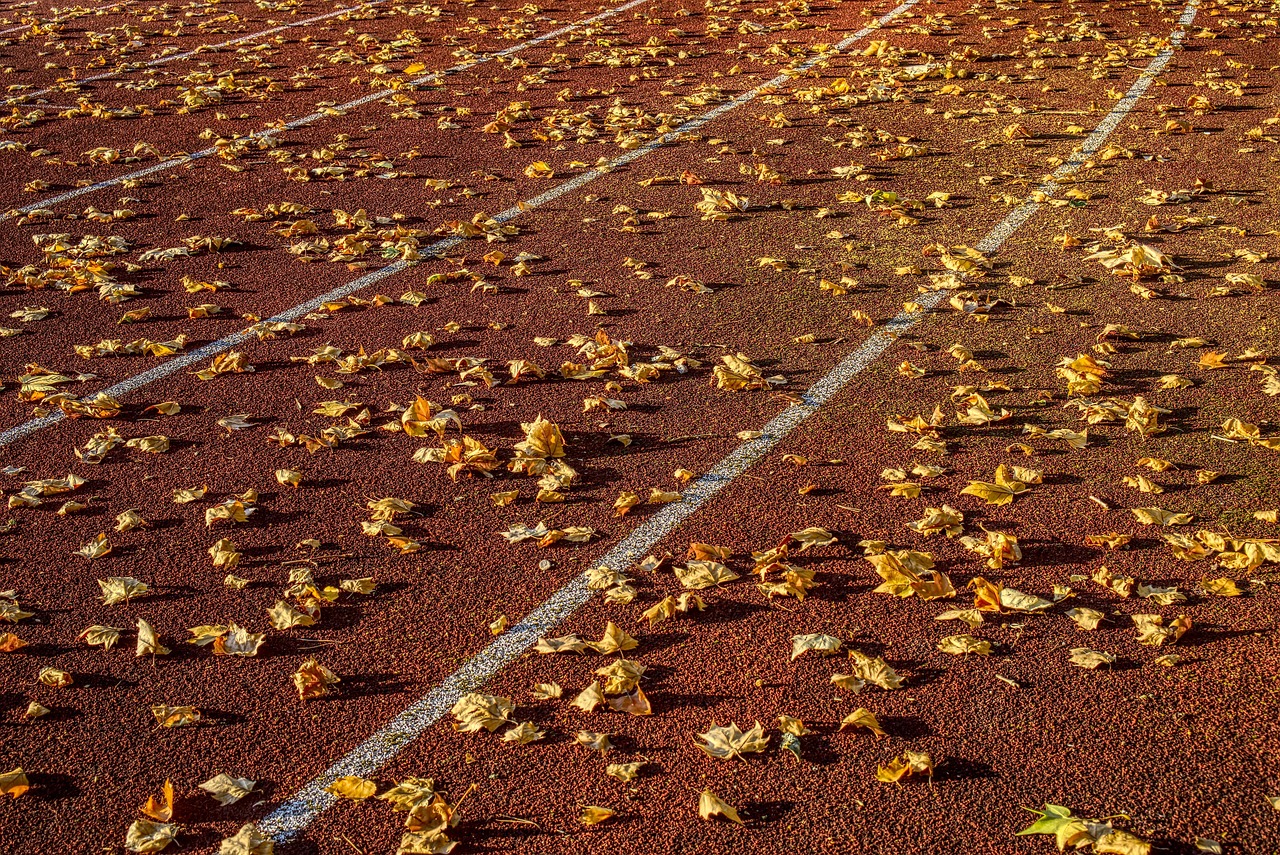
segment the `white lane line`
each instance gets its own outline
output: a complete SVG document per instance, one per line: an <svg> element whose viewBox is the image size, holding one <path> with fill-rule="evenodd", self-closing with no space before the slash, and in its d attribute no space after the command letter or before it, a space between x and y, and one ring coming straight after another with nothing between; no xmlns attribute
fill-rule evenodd
<svg viewBox="0 0 1280 855"><path fill-rule="evenodd" d="M701 127L715 118L752 101L763 92L774 90L791 81L792 75L801 73L836 55L915 5L919 0L908 0L878 20L875 26L866 27L836 45L826 53L811 58L768 81L682 124L670 132L609 161L604 168L583 173L493 216L494 221L505 223L577 189ZM106 394L116 398L252 340L254 335L249 328L229 335L181 355L102 390ZM405 261L399 261L355 279L268 318L265 322L294 321L320 308L323 303L342 298L406 270L411 266ZM46 416L35 418L0 432L0 449L64 420L65 416L59 411ZM423 256L441 255L464 241L458 237L449 237L427 246L422 252ZM573 26L580 26L647 1L631 0L631 2ZM554 38L558 33L549 33L541 39Z"/></svg>
<svg viewBox="0 0 1280 855"><path fill-rule="evenodd" d="M345 775L369 776L375 773L422 733L445 716L460 696L479 688L592 598L585 573L570 581L530 614L360 745L341 758L260 822L262 830L281 843L294 837L336 800L322 788ZM599 564L624 569L635 563L657 543L767 453L889 348L897 335L915 325L925 313L901 313L806 391L801 404L792 406L765 425L760 438L744 442L687 489L682 502L665 505L599 560ZM1169 46L1158 54L1075 155L1052 175L1057 181L1077 171L1111 134L1169 62L1184 36L1181 29L1172 32ZM976 246L992 253L1040 208L1028 201L1011 213ZM1181 28L1192 24L1200 0L1190 0L1177 24ZM881 20L883 24L914 4L906 2ZM1051 180L1037 189L1052 193L1059 185ZM936 292L922 300L937 305L942 293Z"/></svg>
<svg viewBox="0 0 1280 855"><path fill-rule="evenodd" d="M307 25L386 3L389 0L366 0L359 4L242 36L216 44L202 46L183 52L153 59L140 66L131 66L123 70L110 71L71 81L77 83L88 83L120 76L130 71L161 66L173 62L184 60L203 53L211 52L250 41L258 40L290 29ZM21 93L0 101L0 107L9 106L56 91L61 91L60 87L53 86L31 92Z"/></svg>
<svg viewBox="0 0 1280 855"><path fill-rule="evenodd" d="M614 16L650 0L628 0L628 2L572 24L566 25L526 41L489 54L483 54L442 71L429 73L409 81L410 85L432 84L443 78L522 51L575 30ZM70 191L18 208L0 214L0 222L78 197L208 157L218 152L216 147L210 147L193 153L173 158L110 179ZM282 125L247 134L243 139L252 140L270 137L286 130L294 130L330 117L334 110L343 113L389 97L395 93L387 91L378 91L330 108L325 111L317 111ZM388 0L372 0L367 5L375 5Z"/></svg>

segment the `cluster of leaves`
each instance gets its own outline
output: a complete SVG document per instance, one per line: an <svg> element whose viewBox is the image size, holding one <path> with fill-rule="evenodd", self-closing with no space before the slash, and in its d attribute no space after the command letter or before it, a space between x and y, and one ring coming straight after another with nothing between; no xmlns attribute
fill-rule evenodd
<svg viewBox="0 0 1280 855"><path fill-rule="evenodd" d="M85 316L129 302L115 324L155 324L172 295L188 295L191 330L152 337L93 332L60 358L111 370L139 359L169 359L227 318L246 320L262 342L299 335L338 315L417 311L456 289L482 298L503 294L515 281L554 275L520 227L466 206L489 191L468 184L526 186L605 167L604 154L633 151L734 94L727 78L791 63L822 51L785 35L814 25L814 11L803 2L713 3L646 42L616 38L617 30L566 40L542 59L505 61L521 97L486 115L478 115L454 93L418 94L423 40L409 29L390 38L365 33L315 44L316 61L355 75L356 85L384 93L394 121L432 119L446 146L461 138L512 151L528 161L505 176L497 168L426 178L416 172L422 151L393 155L341 133L319 144L295 145L287 133L206 133L231 175L338 186L337 182L418 180L436 196L423 209L449 208L432 222L344 205L254 200L203 227L208 232L151 244L135 235L138 199L74 214L38 210L18 219L24 228L54 221L79 233L34 233L30 262L0 270L6 286L32 293L96 294ZM1123 614L1133 623L1136 643L1166 650L1194 631L1191 611L1206 598L1249 596L1263 590L1258 568L1280 561L1276 540L1207 521L1193 491L1222 481L1210 459L1177 463L1153 455L1192 424L1177 396L1208 383L1243 377L1261 380L1261 393L1280 395L1276 371L1260 348L1243 347L1233 356L1211 339L1107 322L1091 350L1071 344L1042 389L1018 385L994 366L984 328L1030 315L1028 339L1071 332L1056 324L1069 310L1047 301L1042 313L1025 296L1040 282L1005 273L980 250L936 235L892 272L923 293L944 297L965 329L974 331L944 351L954 363L933 366L928 345L919 345L897 370L907 394L954 372L972 382L916 401L887 428L928 462L876 460L891 508L911 508L903 517L904 542L868 538L859 547L893 606L961 622L969 632L943 635L935 641L941 653L970 658L1009 650L995 628L1037 621L1046 632L1092 631ZM469 481L495 485L493 507L513 506L535 522L502 522L510 546L533 541L542 550L588 543L601 534L575 509L601 502L583 462L598 438L623 449L649 441L613 429L620 414L640 419L635 403L649 388L696 377L714 402L773 392L780 402L800 400L784 390L786 377L747 336L708 358L711 348L633 342L611 324L563 339L538 335L534 353L456 355L455 322L347 351L328 343L288 358L295 372L320 372L313 379L327 394L347 387L342 400L313 401L304 409L329 423L278 424L269 439L289 457L274 479L286 492L323 490L310 470L387 436L431 442L413 450L394 448L396 462L413 460L441 489ZM1017 156L1045 144L1050 131L1035 106L1001 87L1034 81L1065 43L1080 47L1078 73L1118 81L1133 56L1147 56L1161 47L1156 36L1137 34L1121 44L1107 26L1082 15L1029 24L1013 9L1003 21L981 20L1020 33L1011 53L984 57L972 46L936 55L896 45L894 37L873 39L839 76L797 80L787 92L765 93L760 121L771 134L816 118L831 128L824 177L840 191L808 191L783 168L786 139L747 150L721 141L707 165L640 180L636 199L619 200L605 221L619 235L647 236L669 218L692 215L718 236L739 237L774 218L863 219L822 236L843 257L839 264L797 260L774 243L752 240L744 265L769 283L795 277L839 308L848 328L874 327L872 296L859 280L878 275L848 259L879 221L906 234L950 228L962 191L937 189L917 199L890 188L894 171L950 147L947 137L964 121L994 122L988 136L970 141ZM803 614L809 596L820 597L829 578L808 550L836 546L836 534L816 524L777 541L763 538L744 557L728 547L692 542L683 560L649 555L634 568L595 567L586 574L606 607L635 612L608 622L600 636L567 635L538 641L537 651L610 657L568 696L557 682L539 683L534 702L566 700L572 714L649 716L663 713L642 643L622 627L697 620L732 596ZM1217 215L1167 216L1170 206L1214 205L1225 196L1203 179L1187 190L1147 188L1138 203L1156 210L1144 224L1062 235L1056 242L1079 272L1099 270L1122 282L1138 311L1198 281L1194 261L1165 246L1182 232L1236 235ZM219 537L207 552L229 591L268 586L280 591L267 613L269 625L225 622L191 627L188 641L213 655L255 658L264 645L324 626L327 611L377 589L373 576L328 577L319 568L340 559L305 541L309 563L281 567L269 580L231 537ZM1107 550L1108 566L1091 567L1052 587L1014 580L1027 553L1045 548L1018 525L1066 494L1058 455L1094 454L1123 442L1141 443L1143 456L1119 485L1140 493L1108 523L1117 531L1081 532L1074 539L1092 550ZM263 321L251 312L200 300L238 303L247 290L206 272L245 247L271 244L298 263L337 264L354 271L401 261L433 270L400 296L350 296L325 302L300 322ZM84 396L97 376L43 366L44 357L17 373L17 398L37 413L106 420L140 416L167 426L161 432L103 428L74 450L83 466L107 466L160 454L157 471L177 478L164 457L186 439L176 401L135 410L107 395ZM271 103L282 91L319 85L311 69L278 78L267 60L278 48L263 44L256 74L214 65L168 80L168 103L111 108L85 95L63 120L141 118L215 112L249 99ZM407 818L400 852L449 852L462 798L453 803L430 779L406 778L378 797ZM418 556L437 534L424 521L427 499L418 493L368 496L357 518L343 521L390 555ZM910 681L882 658L823 631L791 636L791 660L841 657L829 681L843 692L895 691ZM803 758L802 738L825 726L781 714L775 733L732 723L689 736L709 761L740 761L780 749L783 757ZM453 706L454 729L476 740L503 729L497 740L519 747L545 740L548 732L522 715L512 699L473 691ZM222 533L263 522L276 500L253 489L216 492L173 481L173 500L202 510L205 527ZM1061 846L1144 853L1146 844L1104 822L1049 806L1030 833L1055 833ZM153 578L146 561L117 548L128 534L158 537L138 508L114 507L115 534L103 531L73 551L87 560ZM5 494L24 525L53 496L62 518L91 508L83 477L39 478ZM73 638L108 653L136 631L135 657L156 663L175 631L159 632L141 615L131 622L103 617ZM682 501L682 489L696 476L681 465L672 483L617 484L604 506L617 521ZM165 157L154 144L94 146L81 163L18 143L0 149L44 159L42 166L95 170L159 160ZM618 80L666 77L668 106L655 106L651 92L595 89L542 98L552 76L608 69ZM857 122L861 107L929 100L939 139L931 141ZM519 41L533 34L536 6L494 24L459 19L451 8L396 8L391 15L452 19L455 34ZM192 373L231 398L269 361L250 346L217 354ZM161 851L177 838L172 787L148 802L125 844L137 852ZM62 55L135 53L150 34L34 32ZM1206 76L1203 94L1182 105L1161 105L1162 134L1185 134L1213 107L1209 98L1239 97L1231 74ZM1213 439L1261 456L1280 449L1280 440L1253 408L1234 409ZM1230 256L1246 267L1206 284L1206 297L1249 297L1265 289L1266 254L1244 246ZM1208 566L1192 590L1157 581L1142 565L1148 529L1158 533L1159 559ZM935 762L929 752L905 747L865 775L887 783L933 778ZM681 269L660 274L682 306L712 306L716 270ZM291 683L302 701L342 692L342 680L316 657L298 661ZM103 607L153 608L153 583L116 574L100 580ZM1026 175L976 175L972 199L1021 205ZM731 49L734 65L726 74L687 86L685 61L701 51ZM502 402L519 406L519 438L507 441L467 415ZM620 303L591 282L570 280L570 292L593 323ZM57 327L63 315L27 299L11 316L30 337ZM158 703L151 706L157 727L196 727L205 718L196 706ZM554 383L584 388L580 413L552 411L538 396ZM1035 201L1066 213L1091 212L1087 183ZM1153 157L1118 145L1099 150L1084 168L1093 177L1137 157ZM270 851L270 840L248 824L220 846L225 854ZM892 736L870 709L859 707L828 728ZM220 804L232 804L255 784L224 774L202 785ZM1143 358L1179 359L1176 370L1138 389L1132 373ZM698 815L742 824L738 811L707 788L698 797ZM404 391L380 405L358 400L369 377L387 375ZM934 12L907 27L911 32L950 40L958 26ZM368 800L378 792L366 778L333 781L329 792L344 799ZM464 240L471 258L433 259L423 250L439 236ZM1068 662L1090 670L1115 663L1116 653L1075 646ZM215 420L228 437L266 422L267 414L234 413ZM25 135L56 120L41 109L2 122ZM57 664L41 665L37 680L54 692L77 677ZM611 735L582 728L572 744L604 754ZM0 597L0 620L31 619L14 591ZM30 784L21 768L0 777L0 792L22 797ZM657 265L630 257L623 264L641 284L657 276ZM0 634L0 651L21 650L29 623ZM632 782L646 761L608 764L605 774ZM669 188L679 199L668 208L644 204L645 191ZM586 806L580 818L594 826L617 815L612 807ZM1195 487L1175 493L1177 473L1194 471ZM444 404L429 399L419 384L438 383ZM50 710L32 699L25 718L35 721ZM1115 612L1136 594L1144 612ZM904 304L910 315L924 311L924 297ZM803 331L793 341L810 348L818 337ZM1020 421L1023 442L1003 443ZM807 456L791 454L785 463L807 467ZM488 631L501 634L508 624L500 615ZM574 417L607 433L575 429ZM1151 661L1175 667L1175 652Z"/></svg>

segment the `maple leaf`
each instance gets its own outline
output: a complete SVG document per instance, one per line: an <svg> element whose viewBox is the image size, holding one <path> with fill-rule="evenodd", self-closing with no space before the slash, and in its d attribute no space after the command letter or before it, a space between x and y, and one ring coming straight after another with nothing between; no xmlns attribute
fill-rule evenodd
<svg viewBox="0 0 1280 855"><path fill-rule="evenodd" d="M571 705L588 713L592 713L599 706L607 703L598 681L593 681L589 686L576 696Z"/></svg>
<svg viewBox="0 0 1280 855"><path fill-rule="evenodd" d="M1227 578L1206 579L1201 580L1201 587L1207 592L1216 596L1225 597L1232 597L1241 596L1244 592L1238 585L1235 580Z"/></svg>
<svg viewBox="0 0 1280 855"><path fill-rule="evenodd" d="M1075 848L1081 839L1092 841L1086 821L1074 816L1071 809L1061 806L1046 804L1043 810L1024 808L1037 816L1037 820L1030 826L1016 833L1017 837L1042 834L1055 836L1061 851L1069 847Z"/></svg>
<svg viewBox="0 0 1280 855"><path fill-rule="evenodd" d="M205 791L220 805L225 807L242 799L252 791L256 782L243 778L237 778L224 773L220 773L214 777L198 785L200 789Z"/></svg>
<svg viewBox="0 0 1280 855"><path fill-rule="evenodd" d="M563 653L576 653L583 652L588 648L588 643L575 634L557 638L545 638L539 639L535 647L536 652L544 654Z"/></svg>
<svg viewBox="0 0 1280 855"><path fill-rule="evenodd" d="M450 711L457 720L453 725L454 730L461 732L476 732L482 729L492 732L504 724L510 722L510 717L514 711L515 706L511 699L477 693L469 693L459 698Z"/></svg>
<svg viewBox="0 0 1280 855"><path fill-rule="evenodd" d="M729 760L735 758L744 759L743 754L763 752L769 741L769 737L765 735L763 727L758 721L753 728L743 733L734 722L725 728L714 723L706 733L696 735L704 744L695 743L707 756L717 759Z"/></svg>
<svg viewBox="0 0 1280 855"><path fill-rule="evenodd" d="M842 719L840 726L841 731L851 727L860 727L870 730L879 738L887 735L880 725L875 715L865 708L859 708Z"/></svg>
<svg viewBox="0 0 1280 855"><path fill-rule="evenodd" d="M545 738L545 733L529 722L523 722L503 733L502 737L503 741L524 745Z"/></svg>
<svg viewBox="0 0 1280 855"><path fill-rule="evenodd" d="M963 494L975 496L984 500L987 504L1000 506L1009 504L1013 501L1014 497L1028 491L1028 486L1023 482L1009 476L1007 467L1002 464L996 468L994 482L973 481L959 492Z"/></svg>
<svg viewBox="0 0 1280 855"><path fill-rule="evenodd" d="M118 641L122 630L118 628L99 625L94 625L83 630L77 638L78 641L83 641L92 646L101 646L106 651L110 650Z"/></svg>
<svg viewBox="0 0 1280 855"><path fill-rule="evenodd" d="M1194 520L1190 513L1169 511L1155 507L1135 508L1130 509L1139 522L1145 525L1173 526L1188 525Z"/></svg>
<svg viewBox="0 0 1280 855"><path fill-rule="evenodd" d="M296 626L312 626L318 621L314 615L301 612L284 600L279 600L268 612L271 620L272 626L278 630L286 630Z"/></svg>
<svg viewBox="0 0 1280 855"><path fill-rule="evenodd" d="M1081 607L1067 610L1066 615L1074 621L1080 629L1087 630L1096 630L1099 624L1106 617L1103 613L1092 609Z"/></svg>
<svg viewBox="0 0 1280 855"><path fill-rule="evenodd" d="M724 565L716 561L706 560L690 560L685 567L675 566L674 571L681 584L686 588L692 590L700 590L721 585L739 579L739 575Z"/></svg>
<svg viewBox="0 0 1280 855"><path fill-rule="evenodd" d="M142 618L138 618L136 622L137 630L137 639L135 656L140 657L148 655L154 656L170 654L171 650L160 643L152 626Z"/></svg>
<svg viewBox="0 0 1280 855"><path fill-rule="evenodd" d="M434 780L410 777L398 782L393 788L377 796L378 799L389 803L394 811L401 812L408 812L431 804L437 795Z"/></svg>
<svg viewBox="0 0 1280 855"><path fill-rule="evenodd" d="M607 654L635 649L639 643L613 622L609 620L602 637L599 641L587 642L586 646L591 648L602 654Z"/></svg>
<svg viewBox="0 0 1280 855"><path fill-rule="evenodd" d="M850 689L854 691L859 690L863 684L869 683L885 690L891 690L899 688L903 685L902 679L893 668L886 663L882 657L870 657L855 650L849 650L848 654L854 670L853 678L857 681L849 685L858 685L858 689ZM847 681L843 679L837 680L843 675L833 675L831 681L839 685Z"/></svg>
<svg viewBox="0 0 1280 855"><path fill-rule="evenodd" d="M800 635L794 636L791 658L792 661L807 652L812 651L829 656L838 652L843 644L840 640L832 636L819 633Z"/></svg>
<svg viewBox="0 0 1280 855"><path fill-rule="evenodd" d="M178 825L164 822L155 822L145 819L134 820L126 832L125 847L127 851L135 853L157 853L162 851L175 841L178 829Z"/></svg>

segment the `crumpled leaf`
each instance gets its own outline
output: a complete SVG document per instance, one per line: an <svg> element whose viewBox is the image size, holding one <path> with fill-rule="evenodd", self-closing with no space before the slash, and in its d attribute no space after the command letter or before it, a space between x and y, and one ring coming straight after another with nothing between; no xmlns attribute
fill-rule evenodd
<svg viewBox="0 0 1280 855"><path fill-rule="evenodd" d="M976 654L985 656L990 655L992 647L990 641L980 640L971 635L961 634L946 637L940 640L936 648L943 652L956 655Z"/></svg>
<svg viewBox="0 0 1280 855"><path fill-rule="evenodd" d="M702 740L702 744L695 743L706 755L713 758L726 760L734 758L744 759L743 754L763 752L767 746L769 739L760 723L756 722L755 726L743 733L734 722L727 726L719 726L714 723L706 733L698 734L697 738Z"/></svg>
<svg viewBox="0 0 1280 855"><path fill-rule="evenodd" d="M110 577L105 580L97 580L102 592L103 605L112 605L122 602L127 602L134 598L142 596L149 592L149 586L145 583L131 577Z"/></svg>
<svg viewBox="0 0 1280 855"><path fill-rule="evenodd" d="M199 788L206 791L218 804L224 807L239 801L252 791L256 782L248 779L231 776L225 773L220 773L214 777L200 784Z"/></svg>
<svg viewBox="0 0 1280 855"><path fill-rule="evenodd" d="M621 764L609 764L606 768L606 774L618 780L625 782L630 782L635 780L646 763L638 761L636 762Z"/></svg>
<svg viewBox="0 0 1280 855"><path fill-rule="evenodd" d="M314 699L328 694L331 686L340 682L339 678L314 658L308 658L293 675L294 688L298 691L300 700L304 701Z"/></svg>
<svg viewBox="0 0 1280 855"><path fill-rule="evenodd" d="M167 655L172 651L168 648L161 644L152 626L142 618L138 618L136 623L137 627L137 639L135 657Z"/></svg>
<svg viewBox="0 0 1280 855"><path fill-rule="evenodd" d="M515 705L510 699L501 697L476 693L468 693L459 699L451 709L451 713L457 720L453 725L454 730L461 732L476 732L482 729L492 732L510 721L510 717L514 711Z"/></svg>
<svg viewBox="0 0 1280 855"><path fill-rule="evenodd" d="M274 855L274 840L262 832L256 823L247 823L241 827L235 835L222 841L219 848L217 855Z"/></svg>
<svg viewBox="0 0 1280 855"><path fill-rule="evenodd" d="M927 601L955 596L955 589L950 579L946 574L934 569L933 554L908 550L891 550L864 556L884 581L875 589L875 593L884 593L903 598L915 595Z"/></svg>
<svg viewBox="0 0 1280 855"><path fill-rule="evenodd" d="M824 528L813 526L791 534L789 539L800 544L800 553L814 547L828 546L837 543L837 537Z"/></svg>
<svg viewBox="0 0 1280 855"><path fill-rule="evenodd" d="M792 661L807 652L812 651L827 656L838 653L843 643L835 637L819 633L813 634L793 636L793 644L791 657Z"/></svg>
<svg viewBox="0 0 1280 855"><path fill-rule="evenodd" d="M54 667L43 667L38 674L37 678L39 683L55 688L64 688L73 684L73 680L72 675L67 671Z"/></svg>
<svg viewBox="0 0 1280 855"><path fill-rule="evenodd" d="M141 810L144 815L158 822L164 823L172 819L175 796L174 786L167 778L161 790L161 797L158 802L154 795L150 796Z"/></svg>
<svg viewBox="0 0 1280 855"><path fill-rule="evenodd" d="M605 821L615 816L617 812L608 808L597 806L587 806L583 808L579 818L580 823L586 826L593 826Z"/></svg>
<svg viewBox="0 0 1280 855"><path fill-rule="evenodd" d="M83 630L77 638L78 641L83 641L92 646L102 646L105 652L109 650L118 642L122 630L118 628L99 625L94 625Z"/></svg>
<svg viewBox="0 0 1280 855"><path fill-rule="evenodd" d="M1172 621L1166 627L1163 616L1153 614L1135 614L1130 616L1138 632L1138 642L1146 646L1159 647L1168 642L1177 642L1185 633L1191 629L1192 622L1189 617L1182 615Z"/></svg>
<svg viewBox="0 0 1280 855"><path fill-rule="evenodd" d="M1081 647L1070 650L1070 659L1071 663L1085 669L1093 670L1103 665L1113 665L1116 659L1113 654Z"/></svg>
<svg viewBox="0 0 1280 855"><path fill-rule="evenodd" d="M730 821L740 825L744 824L736 809L725 802L709 790L705 790L700 793L698 811L699 817L704 820L709 820L716 816L721 816Z"/></svg>
<svg viewBox="0 0 1280 855"><path fill-rule="evenodd" d="M170 823L139 819L131 824L126 833L125 847L127 851L135 853L157 853L162 851L171 843L175 842L178 826Z"/></svg>
<svg viewBox="0 0 1280 855"><path fill-rule="evenodd" d="M173 728L198 723L202 717L199 710L191 706L171 706L163 704L158 704L151 707L151 711L159 726L166 728Z"/></svg>
<svg viewBox="0 0 1280 855"><path fill-rule="evenodd" d="M899 783L903 778L914 775L926 774L931 781L935 764L931 757L928 753L907 750L899 757L893 759L887 764L878 767L876 775L878 781L890 783Z"/></svg>
<svg viewBox="0 0 1280 855"><path fill-rule="evenodd" d="M879 738L887 735L880 725L875 715L865 708L859 708L843 718L840 725L840 730L844 730L850 727L860 727L870 730Z"/></svg>
<svg viewBox="0 0 1280 855"><path fill-rule="evenodd" d="M29 781L21 766L4 773L0 773L0 796L7 795L15 799L20 797L30 789Z"/></svg>

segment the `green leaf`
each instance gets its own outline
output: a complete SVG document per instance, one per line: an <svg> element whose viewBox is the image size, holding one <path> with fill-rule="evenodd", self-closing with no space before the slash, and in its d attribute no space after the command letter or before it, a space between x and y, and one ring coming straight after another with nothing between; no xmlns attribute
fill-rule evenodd
<svg viewBox="0 0 1280 855"><path fill-rule="evenodd" d="M1043 811L1024 807L1024 809L1035 814L1039 817L1032 825L1016 833L1019 836L1041 834L1056 835L1062 826L1077 820L1070 808L1046 803Z"/></svg>

